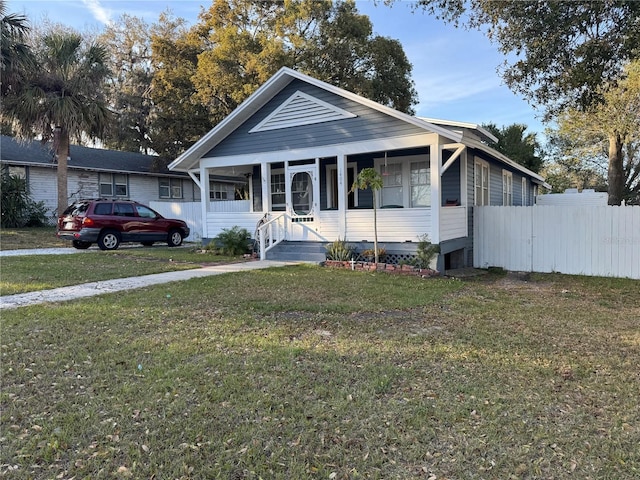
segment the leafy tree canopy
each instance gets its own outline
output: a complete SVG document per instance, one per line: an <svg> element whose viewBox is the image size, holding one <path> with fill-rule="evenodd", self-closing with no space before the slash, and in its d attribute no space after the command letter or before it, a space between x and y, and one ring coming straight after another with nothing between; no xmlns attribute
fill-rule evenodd
<svg viewBox="0 0 640 480"><path fill-rule="evenodd" d="M521 1L501 0L419 0L418 6L444 20L458 25L464 24L471 28L485 29L489 38L498 44L500 50L507 57L501 73L506 83L513 91L523 95L534 103L545 108L550 118L569 105L584 108L602 100L599 87L620 77L623 64L640 57L640 2L625 0L590 1L526 0Z"/></svg>
<svg viewBox="0 0 640 480"><path fill-rule="evenodd" d="M266 2L259 0L214 0L210 9L201 14L200 22L192 31L192 38L196 38L202 51L198 57L197 74L193 79L199 100L207 106L215 123L227 115L281 67L288 66L377 101L409 113L416 102L416 94L410 75L412 67L398 42L387 38L372 35L372 27L369 18L359 14L354 1L285 0L274 2Z"/></svg>
<svg viewBox="0 0 640 480"><path fill-rule="evenodd" d="M487 124L482 126L497 138L499 142L488 142L490 146L525 167L534 172L539 173L544 163L543 158L539 155L541 148L535 133L525 133L527 126L522 124L514 124L507 126L499 127L494 124Z"/></svg>
<svg viewBox="0 0 640 480"><path fill-rule="evenodd" d="M549 131L551 145L560 165L568 166L573 165L571 171L608 173L609 204L619 204L621 200L634 203L640 203L640 61L634 61L625 67L625 76L613 86L601 88L603 102L592 106L586 110L568 109L559 117L558 128ZM586 178L595 179L591 174Z"/></svg>
<svg viewBox="0 0 640 480"><path fill-rule="evenodd" d="M151 42L149 25L140 18L124 15L119 20L107 26L97 40L105 47L112 73L106 82L106 94L110 106L117 113L115 125L104 140L104 145L108 148L127 151L140 152L147 154L151 153L151 140L150 136L152 103L150 94L153 71L151 61Z"/></svg>

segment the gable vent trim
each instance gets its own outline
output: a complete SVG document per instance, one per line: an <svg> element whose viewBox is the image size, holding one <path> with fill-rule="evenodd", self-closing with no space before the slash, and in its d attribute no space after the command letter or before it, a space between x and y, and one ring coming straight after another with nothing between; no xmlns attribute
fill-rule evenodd
<svg viewBox="0 0 640 480"><path fill-rule="evenodd" d="M358 116L347 111L311 96L300 91L297 91L292 95L275 110L257 125L250 130L249 133L259 132L313 124L346 119Z"/></svg>

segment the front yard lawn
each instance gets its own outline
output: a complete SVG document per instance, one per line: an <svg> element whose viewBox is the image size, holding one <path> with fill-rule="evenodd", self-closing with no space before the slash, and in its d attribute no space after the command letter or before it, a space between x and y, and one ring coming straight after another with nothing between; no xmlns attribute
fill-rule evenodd
<svg viewBox="0 0 640 480"><path fill-rule="evenodd" d="M14 479L44 478L301 479L516 479L527 478L634 479L640 477L640 291L638 281L543 275L490 275L464 282L442 278L428 279L300 266L209 277L54 305L26 307L2 312L2 365L0 473Z"/></svg>

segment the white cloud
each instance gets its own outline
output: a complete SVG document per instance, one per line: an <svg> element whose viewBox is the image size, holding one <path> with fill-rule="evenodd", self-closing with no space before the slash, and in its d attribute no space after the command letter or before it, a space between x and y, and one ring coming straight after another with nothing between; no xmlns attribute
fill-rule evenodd
<svg viewBox="0 0 640 480"><path fill-rule="evenodd" d="M106 25L111 24L111 10L104 7L100 4L100 0L82 0L82 2L91 12L94 18L98 21Z"/></svg>

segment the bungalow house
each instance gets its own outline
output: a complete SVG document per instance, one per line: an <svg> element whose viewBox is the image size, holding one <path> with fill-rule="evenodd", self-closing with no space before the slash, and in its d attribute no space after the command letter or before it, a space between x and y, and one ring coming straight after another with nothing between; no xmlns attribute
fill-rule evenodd
<svg viewBox="0 0 640 480"><path fill-rule="evenodd" d="M473 206L478 205L533 205L539 185L546 185L543 178L487 146L485 141L493 138L489 132L474 124L413 117L288 68L282 68L224 120L168 166L171 171L187 172L203 192L201 199L209 198L210 178L214 175L242 175L248 179L249 200L236 209L219 209L211 202L202 201L202 239L211 239L223 230L237 225L253 232L260 241L260 258L323 259L326 243L342 238L360 249L370 248L373 240L373 201L377 206L378 239L393 262L408 259L415 253L419 237L427 235L431 243L440 245L439 269L472 266ZM350 191L357 174L366 167L376 168L383 177L384 187L374 194L369 190Z"/></svg>
<svg viewBox="0 0 640 480"><path fill-rule="evenodd" d="M153 201L166 201L177 202L200 201L200 191L187 174L162 168L155 170L154 165L158 157L136 153L110 150L71 145L68 166L68 185L69 203L76 199L85 198L114 198L131 199L147 205ZM20 142L10 136L0 136L0 166L4 170L27 179L33 200L44 202L53 220L57 206L57 174L54 152L49 145L43 145L40 141ZM210 189L212 200L220 200L233 199L238 187L246 184L245 178L212 177Z"/></svg>

